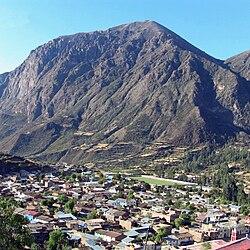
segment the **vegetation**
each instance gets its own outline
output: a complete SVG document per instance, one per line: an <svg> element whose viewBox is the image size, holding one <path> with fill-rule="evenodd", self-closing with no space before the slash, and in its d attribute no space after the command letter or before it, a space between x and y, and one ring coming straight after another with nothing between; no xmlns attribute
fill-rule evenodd
<svg viewBox="0 0 250 250"><path fill-rule="evenodd" d="M65 212L69 213L73 213L74 203L74 201L72 200L68 200L65 204Z"/></svg>
<svg viewBox="0 0 250 250"><path fill-rule="evenodd" d="M236 203L240 205L250 205L250 198L244 191L244 187L241 185L237 185L236 182L234 174L229 172L228 166L225 165L225 164L221 164L219 169L213 176L212 183L215 188L220 188L222 191L222 198L227 201L231 201Z"/></svg>
<svg viewBox="0 0 250 250"><path fill-rule="evenodd" d="M67 240L63 232L59 230L52 231L49 235L48 250L64 250L66 248L67 244Z"/></svg>
<svg viewBox="0 0 250 250"><path fill-rule="evenodd" d="M94 211L93 211L87 214L87 220L93 219L97 218L97 213Z"/></svg>
<svg viewBox="0 0 250 250"><path fill-rule="evenodd" d="M23 226L28 223L27 222L24 218L14 213L15 206L18 204L15 201L11 199L7 199L0 197L0 236L1 234L0 241L0 249L16 250L20 250L25 248L25 246L31 246L33 242L33 239L29 233L28 229Z"/></svg>
<svg viewBox="0 0 250 250"><path fill-rule="evenodd" d="M166 228L162 227L164 228L160 228L157 233L154 237L153 240L157 243L161 243L163 239L163 237L167 236L167 232Z"/></svg>
<svg viewBox="0 0 250 250"><path fill-rule="evenodd" d="M212 249L211 244L208 242L206 242L202 244L202 248L205 250L207 250Z"/></svg>

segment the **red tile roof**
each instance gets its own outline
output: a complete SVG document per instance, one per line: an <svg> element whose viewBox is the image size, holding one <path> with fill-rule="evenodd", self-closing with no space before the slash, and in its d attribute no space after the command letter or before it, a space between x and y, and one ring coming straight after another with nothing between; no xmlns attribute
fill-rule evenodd
<svg viewBox="0 0 250 250"><path fill-rule="evenodd" d="M35 216L39 214L38 212L32 211L31 210L23 212L24 216L25 214L28 215Z"/></svg>
<svg viewBox="0 0 250 250"><path fill-rule="evenodd" d="M217 248L214 250L249 250L250 248L250 239L246 237L235 241L233 241L223 246Z"/></svg>

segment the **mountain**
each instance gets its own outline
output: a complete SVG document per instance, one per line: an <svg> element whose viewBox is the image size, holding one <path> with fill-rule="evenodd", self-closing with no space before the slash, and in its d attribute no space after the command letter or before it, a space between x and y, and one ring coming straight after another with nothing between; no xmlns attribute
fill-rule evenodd
<svg viewBox="0 0 250 250"><path fill-rule="evenodd" d="M236 73L240 74L240 76L245 78L248 82L250 79L250 50L249 50L232 57L226 60L225 63L229 65L230 69Z"/></svg>
<svg viewBox="0 0 250 250"><path fill-rule="evenodd" d="M123 155L138 152L148 143L159 142L176 145L197 145L210 141L224 142L230 137L248 137L250 133L250 108L249 51L225 61L217 60L195 47L170 30L153 21L145 21L123 25L106 30L59 37L33 50L25 61L14 71L0 75L0 150L24 156L33 156L42 160L77 162L92 156L97 152L111 157L115 154Z"/></svg>

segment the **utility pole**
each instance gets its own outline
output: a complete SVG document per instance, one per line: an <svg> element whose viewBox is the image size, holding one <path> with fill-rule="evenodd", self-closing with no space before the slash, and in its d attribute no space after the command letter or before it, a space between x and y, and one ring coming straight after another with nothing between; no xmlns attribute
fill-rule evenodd
<svg viewBox="0 0 250 250"><path fill-rule="evenodd" d="M148 228L147 232L144 246L144 250L148 249L147 248L147 244L149 233L149 231L151 227L151 224Z"/></svg>

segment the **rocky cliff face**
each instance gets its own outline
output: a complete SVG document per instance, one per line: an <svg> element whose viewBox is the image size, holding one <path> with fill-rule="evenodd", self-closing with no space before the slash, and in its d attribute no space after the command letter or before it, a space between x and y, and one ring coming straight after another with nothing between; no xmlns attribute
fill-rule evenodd
<svg viewBox="0 0 250 250"><path fill-rule="evenodd" d="M197 144L212 140L223 141L230 136L240 134L250 135L250 110L249 51L224 62L216 59L199 50L171 31L153 21L144 21L115 27L108 30L59 37L33 50L23 64L13 71L0 76L0 130L1 150L9 151L16 154L44 156L53 155L58 159L70 154L72 159L80 159L97 144L101 147L105 143L106 147L123 142L143 146L146 142L161 141L178 145Z"/></svg>

